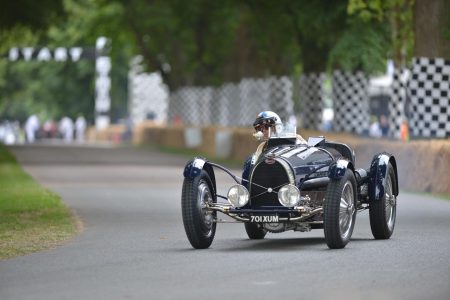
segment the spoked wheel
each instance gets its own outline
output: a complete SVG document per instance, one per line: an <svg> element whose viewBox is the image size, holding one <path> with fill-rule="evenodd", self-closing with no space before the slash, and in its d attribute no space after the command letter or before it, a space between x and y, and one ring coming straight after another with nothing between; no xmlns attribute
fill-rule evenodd
<svg viewBox="0 0 450 300"><path fill-rule="evenodd" d="M216 229L216 213L207 209L207 204L216 202L212 192L212 185L210 177L206 172L202 170L200 176L198 176L193 179L185 178L184 180L182 194L182 214L185 231L189 241L194 248L201 249L209 248L214 238Z"/></svg>
<svg viewBox="0 0 450 300"><path fill-rule="evenodd" d="M334 249L344 248L351 238L355 222L356 214L356 181L353 173L351 170L347 169L343 177L337 180L331 180L327 189L324 205L324 230L326 242L329 248Z"/></svg>
<svg viewBox="0 0 450 300"><path fill-rule="evenodd" d="M395 194L394 196L395 173L393 168L391 164L389 164L389 171L386 180L385 190L385 194L382 199L378 201L374 201L370 204L369 208L370 222L372 233L375 239L389 239L394 231L396 216L396 208L397 202Z"/></svg>
<svg viewBox="0 0 450 300"><path fill-rule="evenodd" d="M264 239L264 238L267 233L267 232L263 227L261 224L254 223L250 223L246 222L245 225L245 229L249 238L252 239Z"/></svg>

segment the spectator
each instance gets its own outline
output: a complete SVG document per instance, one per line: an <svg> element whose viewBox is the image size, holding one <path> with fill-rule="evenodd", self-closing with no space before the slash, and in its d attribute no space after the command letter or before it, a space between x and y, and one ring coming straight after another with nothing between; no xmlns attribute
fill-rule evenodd
<svg viewBox="0 0 450 300"><path fill-rule="evenodd" d="M56 136L57 131L57 127L55 123L51 118L44 123L43 128L45 138L55 138Z"/></svg>
<svg viewBox="0 0 450 300"><path fill-rule="evenodd" d="M27 120L25 124L25 129L27 141L29 143L34 143L35 141L36 132L39 130L39 120L37 116L33 114Z"/></svg>
<svg viewBox="0 0 450 300"><path fill-rule="evenodd" d="M389 133L389 125L388 120L386 116L382 114L381 116L380 114L380 126L381 132L383 137L387 137Z"/></svg>
<svg viewBox="0 0 450 300"><path fill-rule="evenodd" d="M62 136L65 142L69 142L73 141L74 126L73 121L68 117L66 116L62 118L59 125L59 129Z"/></svg>
<svg viewBox="0 0 450 300"><path fill-rule="evenodd" d="M125 120L125 130L122 135L122 140L126 142L130 142L132 140L133 134L133 130L134 124L133 126L133 121L129 115Z"/></svg>
<svg viewBox="0 0 450 300"><path fill-rule="evenodd" d="M409 141L409 132L408 121L405 117L405 120L404 118L400 127L400 139L403 141Z"/></svg>
<svg viewBox="0 0 450 300"><path fill-rule="evenodd" d="M84 142L84 139L86 127L86 122L85 118L81 115L76 119L75 125L76 137L77 142L82 143Z"/></svg>
<svg viewBox="0 0 450 300"><path fill-rule="evenodd" d="M380 138L382 135L382 133L379 122L377 121L377 117L375 116L371 116L371 122L369 130L369 136L372 137Z"/></svg>

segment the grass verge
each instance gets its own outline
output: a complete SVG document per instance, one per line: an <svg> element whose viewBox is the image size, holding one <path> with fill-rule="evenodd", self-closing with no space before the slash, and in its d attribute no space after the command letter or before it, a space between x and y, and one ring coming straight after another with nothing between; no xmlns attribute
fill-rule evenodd
<svg viewBox="0 0 450 300"><path fill-rule="evenodd" d="M44 188L34 181L32 177L25 173L17 163L15 159L4 146L0 145L0 259L6 259L54 247L71 237L76 233L75 221L69 210L62 202L59 196Z"/></svg>
<svg viewBox="0 0 450 300"><path fill-rule="evenodd" d="M430 196L443 200L450 201L450 195L442 194L436 194L424 192L419 192L411 190L405 190L405 192L413 194L420 196L421 195L426 196ZM399 191L402 192L402 190Z"/></svg>

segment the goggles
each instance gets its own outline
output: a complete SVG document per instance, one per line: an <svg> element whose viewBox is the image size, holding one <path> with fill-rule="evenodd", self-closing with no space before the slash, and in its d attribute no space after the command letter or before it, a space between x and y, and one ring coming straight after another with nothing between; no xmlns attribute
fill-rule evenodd
<svg viewBox="0 0 450 300"><path fill-rule="evenodd" d="M258 124L254 126L254 129L257 131L263 131L264 129L266 130L272 127L272 124L264 123L262 124Z"/></svg>

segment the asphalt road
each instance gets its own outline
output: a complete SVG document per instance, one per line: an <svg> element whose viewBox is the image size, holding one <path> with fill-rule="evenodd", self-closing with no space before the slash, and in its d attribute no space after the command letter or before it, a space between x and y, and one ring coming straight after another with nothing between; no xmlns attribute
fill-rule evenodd
<svg viewBox="0 0 450 300"><path fill-rule="evenodd" d="M40 182L62 196L63 200L80 216L84 224L83 232L64 245L58 248L0 262L0 299L254 299L359 299L450 299L450 202L428 196L403 193L399 196L396 228L392 238L384 241L373 240L370 230L367 212L358 213L353 239L343 250L329 250L325 243L322 230L314 230L308 233L293 232L270 234L263 241L252 241L247 238L242 224L218 224L216 238L209 250L193 250L185 235L182 223L180 203L183 167L186 159L155 152L125 148L79 147L18 146L11 148L28 172ZM219 175L224 191L230 181Z"/></svg>

